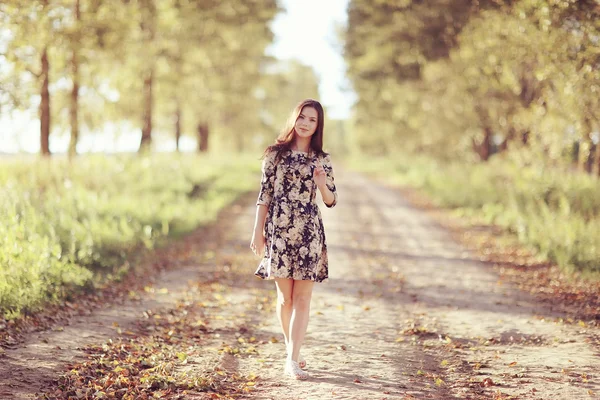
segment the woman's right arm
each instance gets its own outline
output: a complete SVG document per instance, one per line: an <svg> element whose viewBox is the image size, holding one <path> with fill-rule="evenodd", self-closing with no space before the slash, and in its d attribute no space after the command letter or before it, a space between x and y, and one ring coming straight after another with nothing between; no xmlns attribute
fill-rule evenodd
<svg viewBox="0 0 600 400"><path fill-rule="evenodd" d="M262 256L264 249L265 245L264 226L266 218L267 212L267 206L262 204L257 206L256 213L254 228L250 247L256 255Z"/></svg>
<svg viewBox="0 0 600 400"><path fill-rule="evenodd" d="M254 228L250 247L255 254L261 255L264 250L265 243L264 226L269 205L273 197L274 193L275 168L274 163L274 153L268 153L263 160L262 167L261 187L257 201L257 207Z"/></svg>

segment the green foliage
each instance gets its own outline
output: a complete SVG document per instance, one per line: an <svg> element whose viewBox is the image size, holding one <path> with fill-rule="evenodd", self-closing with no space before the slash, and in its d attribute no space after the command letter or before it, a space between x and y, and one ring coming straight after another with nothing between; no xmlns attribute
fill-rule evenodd
<svg viewBox="0 0 600 400"><path fill-rule="evenodd" d="M350 161L351 166L373 175L381 177L397 185L417 187L427 193L438 206L453 208L462 215L471 216L504 227L524 244L533 248L543 257L556 263L566 270L600 273L600 186L594 178L581 174L566 173L554 168L541 169L532 167L524 167L513 162L493 158L490 163L475 165L459 161L442 163L426 156L411 156L404 155L393 158L376 158L366 163L358 157Z"/></svg>
<svg viewBox="0 0 600 400"><path fill-rule="evenodd" d="M350 77L359 96L355 109L353 141L356 148L374 154L392 154L397 151L425 151L439 159L478 159L487 161L494 152L527 151L530 161L576 163L583 169L600 175L600 151L596 151L600 126L599 98L600 10L594 2L561 0L477 1L466 0L388 1L351 0L349 6L349 22L346 32L345 56ZM576 143L577 152L570 151Z"/></svg>
<svg viewBox="0 0 600 400"><path fill-rule="evenodd" d="M0 5L0 109L4 114L12 110L36 110L41 85L41 56L47 51L50 100L44 107L52 116L51 136L67 134L80 125L82 135L106 132L105 140L143 127L149 138L152 133L165 135L177 130L179 135L195 136L199 124L209 124L212 132L218 132L225 144L234 143L237 149L247 149L252 137L245 143L235 143L251 136L238 134L239 130L255 131L259 128L256 116L263 104L252 94L263 74L264 52L274 37L269 25L279 10L276 0L253 1L229 0L102 0L32 0L24 3L19 0L3 0ZM79 91L75 94L72 88L77 81ZM74 110L79 125L74 123Z"/></svg>
<svg viewBox="0 0 600 400"><path fill-rule="evenodd" d="M6 162L0 172L0 238L0 273L5 279L0 280L0 310L8 316L18 315L22 310L35 310L46 302L64 298L78 288L91 287L104 280L119 279L130 267L126 260L140 246L152 248L163 238L188 232L201 225L214 220L218 211L230 203L240 194L253 188L260 164L257 160L246 157L225 160L217 157L205 157L155 155L147 158L133 158L126 156L98 157L85 157L68 164L67 160L16 162Z"/></svg>

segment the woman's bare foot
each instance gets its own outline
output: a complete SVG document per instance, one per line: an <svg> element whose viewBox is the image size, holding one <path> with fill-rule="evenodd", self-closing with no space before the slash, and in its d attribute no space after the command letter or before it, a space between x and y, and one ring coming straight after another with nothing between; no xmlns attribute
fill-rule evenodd
<svg viewBox="0 0 600 400"><path fill-rule="evenodd" d="M309 376L307 372L303 371L300 367L298 362L294 361L290 358L286 359L285 371L286 375L298 380L304 380L308 378Z"/></svg>
<svg viewBox="0 0 600 400"><path fill-rule="evenodd" d="M305 359L299 353L298 359L298 363L301 369L305 368L307 364ZM288 358L290 355L290 353L288 353ZM286 343L286 349L287 347L287 341Z"/></svg>

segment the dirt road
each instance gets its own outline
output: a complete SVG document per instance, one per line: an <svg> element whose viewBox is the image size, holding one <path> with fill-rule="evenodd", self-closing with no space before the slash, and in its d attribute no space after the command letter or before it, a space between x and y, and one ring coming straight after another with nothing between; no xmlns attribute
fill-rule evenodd
<svg viewBox="0 0 600 400"><path fill-rule="evenodd" d="M583 324L565 323L541 303L501 281L493 269L452 239L449 233L402 198L398 192L348 172L338 172L339 204L333 209L322 209L330 253L330 280L315 287L308 336L303 351L311 378L307 381L293 381L283 376L284 348L273 306L273 284L252 277L257 261L247 247L254 216L253 198L225 213L218 227L186 238L185 249L193 248L200 255L188 259L188 263L166 273L138 298L77 318L71 325L31 336L23 348L6 349L0 360L0 399L34 398L54 388L52 381L72 362L84 359L83 346L100 343L132 329L139 335L148 335L148 329L140 331L140 321L148 318L148 311L163 315L185 304L187 314L201 316L206 327L194 338L183 337L189 348L189 361L177 368L190 374L204 374L205 370L231 377L229 396L237 398L282 399L591 399L600 396L600 351L587 339L599 330ZM216 398L214 393L191 391L179 398L202 399Z"/></svg>

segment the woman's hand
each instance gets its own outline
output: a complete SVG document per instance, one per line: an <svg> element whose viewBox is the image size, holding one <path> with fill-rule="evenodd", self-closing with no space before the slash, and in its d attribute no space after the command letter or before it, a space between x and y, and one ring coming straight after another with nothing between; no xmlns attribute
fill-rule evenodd
<svg viewBox="0 0 600 400"><path fill-rule="evenodd" d="M314 170L313 177L313 179L319 189L325 187L326 183L326 173L322 165L319 162Z"/></svg>
<svg viewBox="0 0 600 400"><path fill-rule="evenodd" d="M263 255L264 250L265 246L265 237L263 232L255 230L252 237L250 245L250 248L254 254L262 257Z"/></svg>

